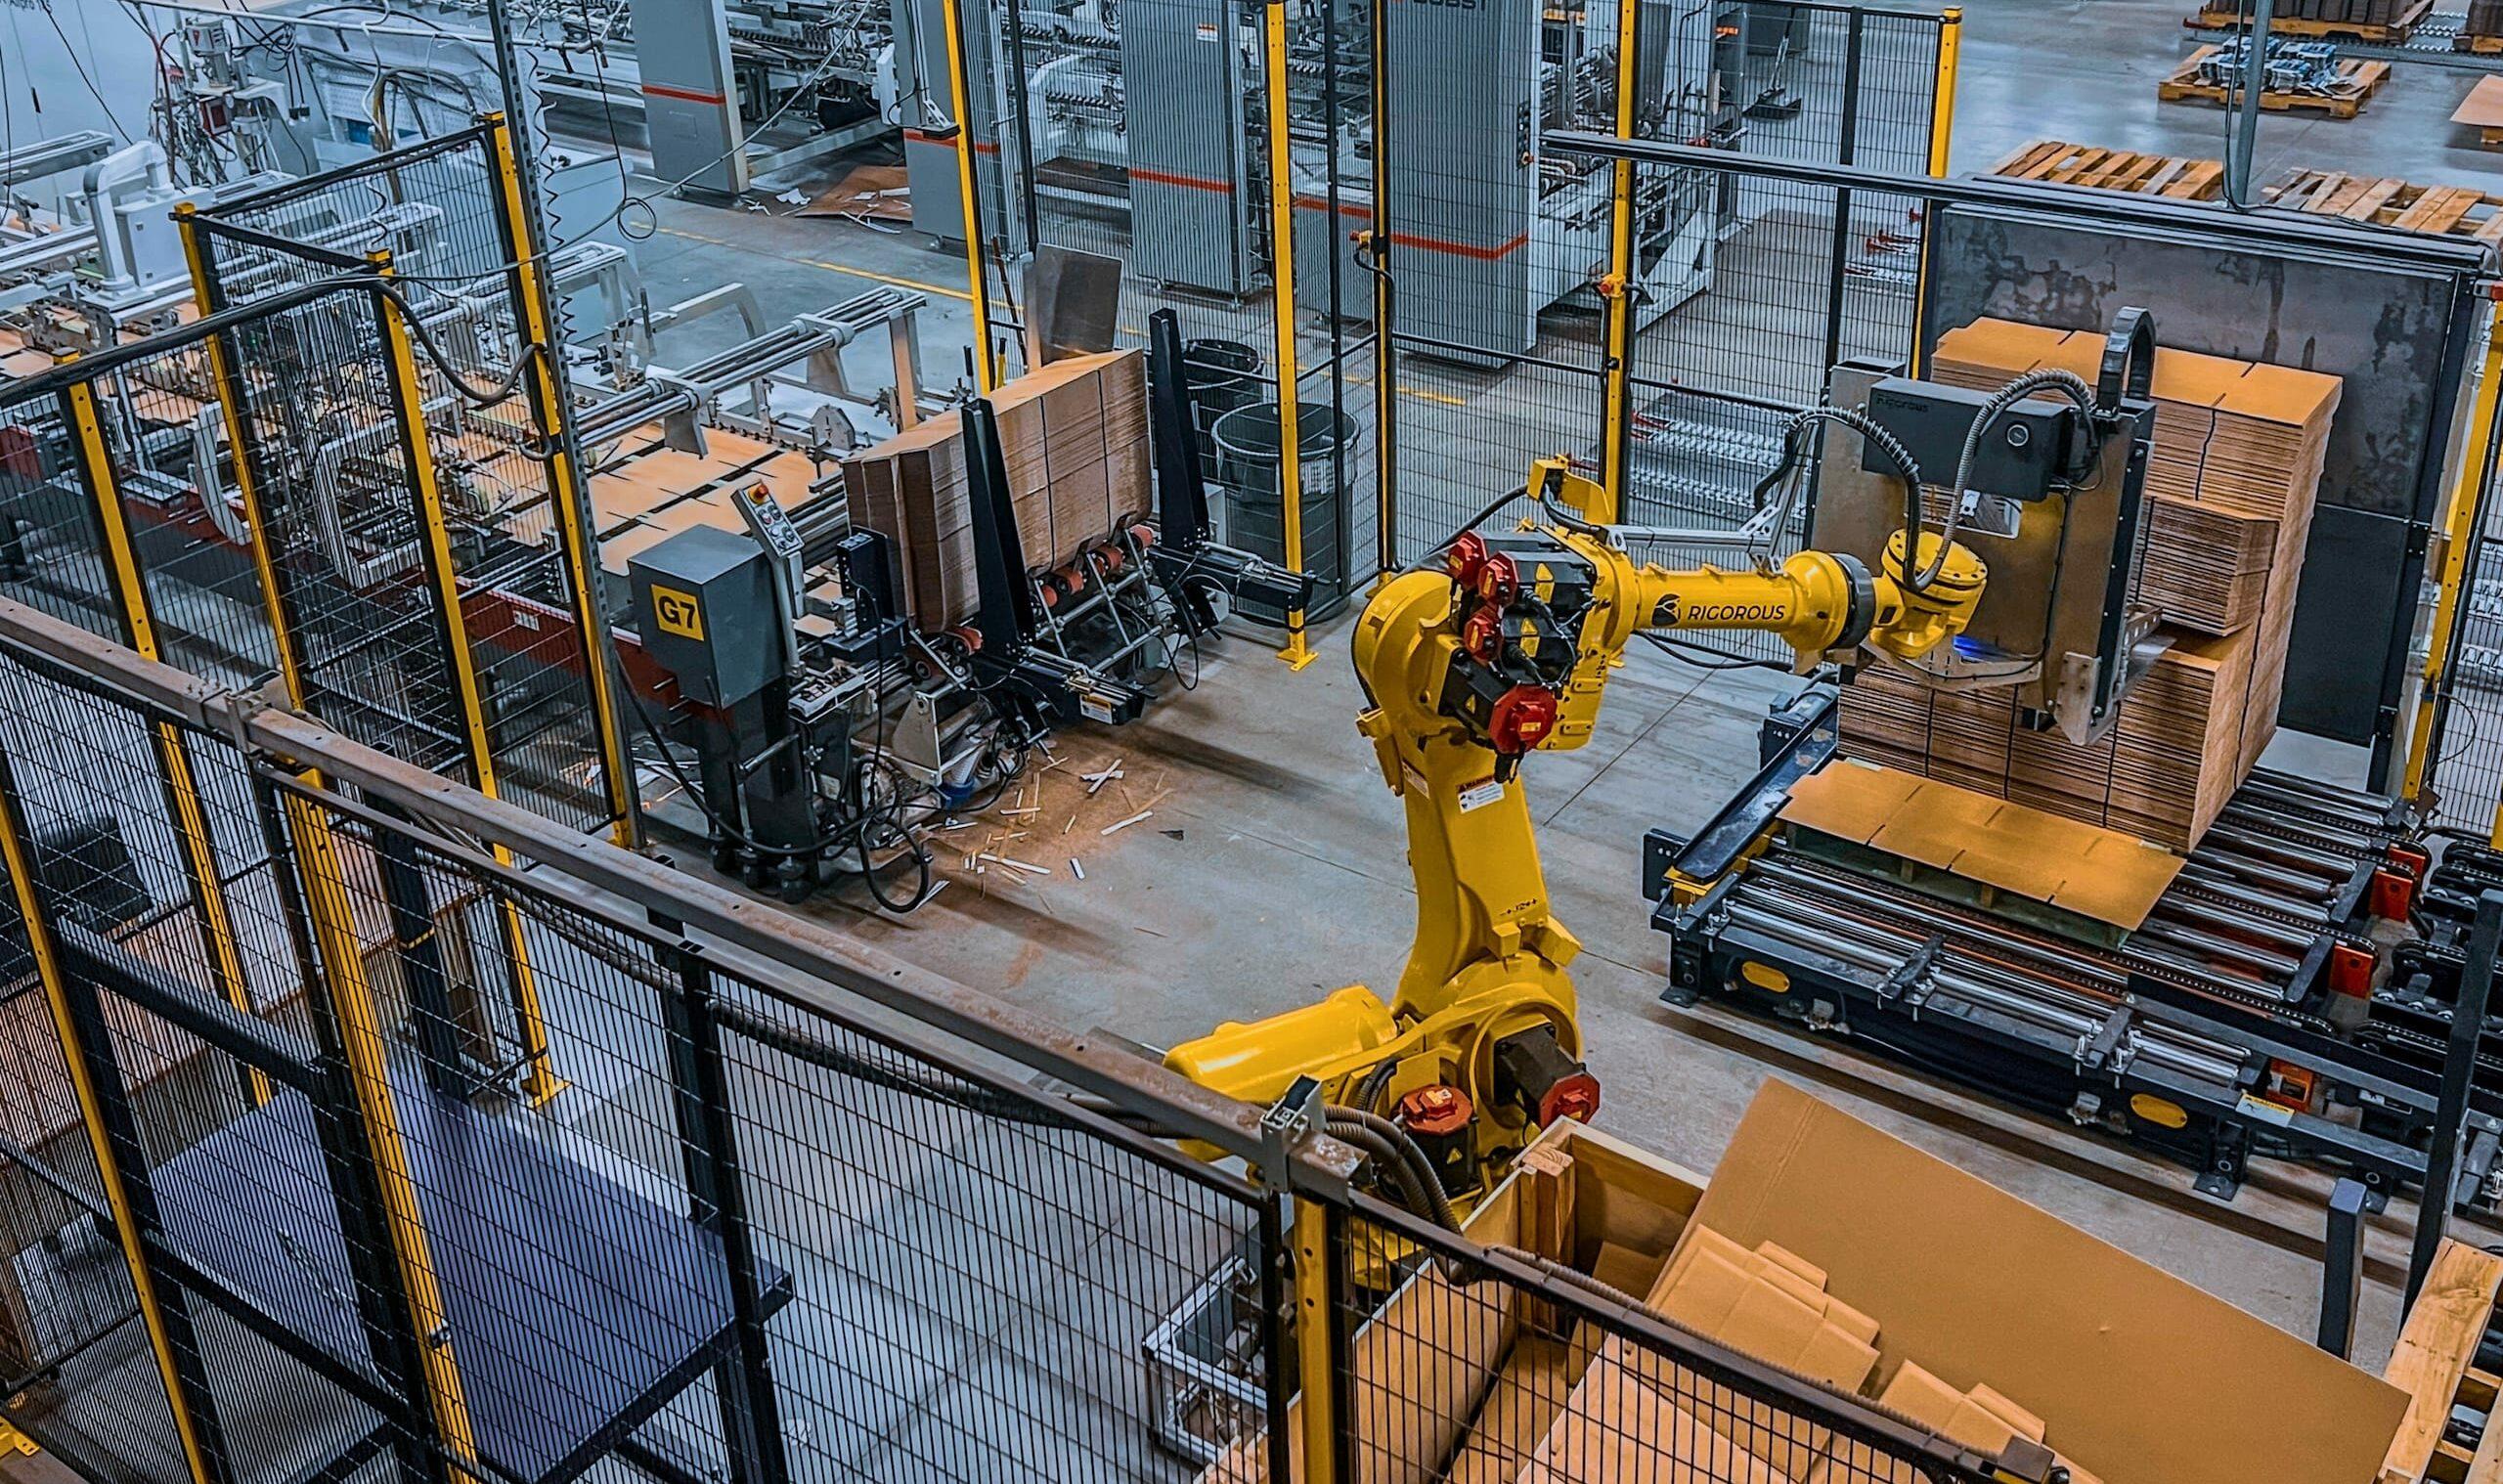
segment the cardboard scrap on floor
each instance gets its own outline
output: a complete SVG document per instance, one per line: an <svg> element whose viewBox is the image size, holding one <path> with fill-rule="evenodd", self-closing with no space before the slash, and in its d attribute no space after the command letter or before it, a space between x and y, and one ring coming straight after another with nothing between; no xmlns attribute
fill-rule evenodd
<svg viewBox="0 0 2503 1484"><path fill-rule="evenodd" d="M911 212L905 171L902 166L858 165L795 214L801 217L855 217L898 223L910 222Z"/></svg>

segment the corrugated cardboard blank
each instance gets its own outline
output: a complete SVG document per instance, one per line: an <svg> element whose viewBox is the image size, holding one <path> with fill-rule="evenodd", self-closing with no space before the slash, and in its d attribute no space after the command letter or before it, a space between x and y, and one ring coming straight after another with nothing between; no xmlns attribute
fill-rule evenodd
<svg viewBox="0 0 2503 1484"><path fill-rule="evenodd" d="M1880 1319L1887 1363L1910 1356L1959 1392L1987 1384L2041 1414L2048 1443L2112 1484L2357 1484L2375 1477L2408 1402L2398 1389L1785 1083L1771 1079L1757 1096L1708 1185L1693 1220L1742 1245L1773 1241L1826 1270L1830 1294Z"/></svg>
<svg viewBox="0 0 2503 1484"><path fill-rule="evenodd" d="M2129 835L1853 759L1838 758L1815 774L1798 781L1778 817L1786 823L1871 847L1982 884L2128 929L2136 928L2181 869L2182 858Z"/></svg>

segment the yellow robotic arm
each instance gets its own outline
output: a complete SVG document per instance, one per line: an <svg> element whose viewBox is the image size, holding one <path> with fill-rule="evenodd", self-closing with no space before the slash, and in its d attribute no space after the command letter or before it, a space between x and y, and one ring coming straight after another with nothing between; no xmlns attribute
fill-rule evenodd
<svg viewBox="0 0 2503 1484"><path fill-rule="evenodd" d="M1444 1173L1448 1191L1464 1199L1550 1120L1593 1113L1599 1087L1583 1067L1570 966L1580 943L1553 915L1516 765L1529 751L1578 748L1591 737L1607 678L1627 643L1644 631L1734 630L1776 633L1807 664L1865 644L1910 659L1954 638L1970 619L1987 576L1978 558L1933 534L1895 534L1879 574L1841 554L1799 551L1775 568L1666 570L1633 560L1597 525L1555 512L1554 504L1600 509L1598 487L1546 460L1533 468L1530 488L1546 492L1556 523L1500 536L1462 535L1441 568L1406 573L1378 590L1353 634L1354 663L1372 704L1358 720L1405 812L1419 909L1413 950L1389 1004L1361 985L1257 1023L1232 1023L1168 1052L1167 1065L1203 1083L1252 1102L1273 1102L1301 1074L1318 1078L1329 1101L1397 1117ZM1939 569L1923 587L1910 577L1934 561Z"/></svg>

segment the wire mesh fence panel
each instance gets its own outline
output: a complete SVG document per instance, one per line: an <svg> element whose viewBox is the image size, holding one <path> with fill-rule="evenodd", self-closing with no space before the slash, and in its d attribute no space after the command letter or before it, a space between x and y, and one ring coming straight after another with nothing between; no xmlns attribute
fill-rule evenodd
<svg viewBox="0 0 2503 1484"><path fill-rule="evenodd" d="M80 673L89 656L140 692L161 677L192 705L212 692L56 627L36 645L0 641L0 835L33 907L1 968L13 1004L32 1005L25 1087L1 1089L0 1176L50 1163L0 1195L14 1255L0 1275L0 1359L83 1379L29 1425L69 1448L105 1436L99 1478L341 1478L547 1480L612 1461L664 1477L835 1478L1193 1478L1220 1460L1257 1454L1283 1396L1278 1212L1242 1180L1159 1142L1173 1104L1069 1098L1034 1086L1015 1057L844 1009L826 982L760 968L683 938L599 891L573 841L529 851L529 876L499 856L521 837L494 833L476 802L452 832L394 810L437 808L439 787L377 793L374 778L413 769L331 735L282 764ZM525 986L561 1085L542 1096L514 1077ZM246 964L240 1002L219 977L218 920ZM85 1083L36 1065L47 1044L86 1070ZM205 842L222 908L214 913L196 859ZM179 753L193 805L178 807L167 773ZM69 1156L89 1129L104 1150L83 1169ZM368 779L355 797L330 791L320 776Z"/></svg>
<svg viewBox="0 0 2503 1484"><path fill-rule="evenodd" d="M1184 1479L1265 1425L1264 1329L1253 1198L1240 1183L1183 1166L1169 1152L1106 1137L1011 1083L924 1059L736 987L722 1000L730 1087L749 1197L762 1249L788 1268L789 1303L771 1321L773 1362L794 1478L986 1479L1005 1470L1053 1479Z"/></svg>
<svg viewBox="0 0 2503 1484"><path fill-rule="evenodd" d="M1082 1126L1054 1100L793 1002L688 944L541 889L377 813L332 803L323 813L341 851L370 853L379 870L344 873L356 918L432 921L377 954L372 977L407 985L393 1083L461 1375L484 1459L522 1477L593 1453L706 1476L982 1478L1008 1467L1057 1478L1178 1478L1265 1420L1244 1332L1260 1330L1256 1264L1244 1254L1257 1214L1247 1189L1114 1128ZM471 971L492 957L501 913L519 916L564 1095L533 1115L485 1083L470 1018L503 1016Z"/></svg>
<svg viewBox="0 0 2503 1484"><path fill-rule="evenodd" d="M60 1082L33 1133L47 1149L101 1131L114 1162L90 1199L81 1180L68 1226L22 1250L9 1275L23 1304L90 1315L118 1299L129 1312L61 1362L51 1388L15 1414L32 1436L100 1478L190 1479L198 1459L237 1479L297 1478L342 1462L351 1471L377 1453L389 1387L353 1383L375 1365L350 1305L343 1330L320 1324L338 1307L355 1247L306 1094L316 1081L310 985L278 907L280 890L240 759L225 741L134 707L38 663L14 660L0 667L8 824L40 912L40 952L20 916L14 976L37 981L22 994L54 1007L54 1051L73 1045L91 1108ZM216 872L204 883L195 851L211 841ZM239 961L245 986L238 991L221 970ZM179 757L184 793L168 780Z"/></svg>
<svg viewBox="0 0 2503 1484"><path fill-rule="evenodd" d="M2489 491L2481 508L2487 511L2488 529L2476 534L2458 594L2457 639L2450 652L2439 697L2429 775L2436 801L2435 822L2485 836L2503 829L2503 552L2492 535L2493 493Z"/></svg>
<svg viewBox="0 0 2503 1484"><path fill-rule="evenodd" d="M533 405L527 360L540 352L517 265L525 254L499 122L489 122L355 166L237 199L195 219L212 304L245 303L276 288L384 269L392 279L411 356L424 447L461 601L461 619L491 754L510 776L496 789L586 829L614 822L617 812L601 767L604 732L584 634L592 631L567 546L576 500L547 410ZM577 259L563 256L536 268L562 281ZM399 503L423 502L427 493L411 486ZM336 525L350 518L317 508L316 517Z"/></svg>
<svg viewBox="0 0 2503 1484"><path fill-rule="evenodd" d="M1908 198L1780 183L1749 175L1741 163L1725 173L1645 166L1637 198L1687 201L1709 222L1710 243L1684 296L1647 305L1630 370L1635 380L1652 389L1676 386L1806 406L1822 399L1825 372L1836 359L1859 354L1909 356L1919 232L1918 203ZM1738 5L1711 47L1710 86L1717 103L1701 138L1734 154L1922 174L1930 162L1940 39L1939 18L1851 5Z"/></svg>
<svg viewBox="0 0 2503 1484"><path fill-rule="evenodd" d="M1520 1264L1493 1265L1485 1248L1358 1197L1350 1209L1331 1212L1331 1244L1339 1282L1332 1348L1344 1370L1336 1398L1345 1467L1354 1478L1400 1484L1443 1478L1527 1478L1570 1484L1638 1479L1747 1484L1776 1479L1830 1479L1839 1484L1971 1484L1986 1476L1963 1465L1983 1462L1939 1451L1920 1429L1828 1384L1752 1362L1668 1325L1631 1294L1624 1303Z"/></svg>
<svg viewBox="0 0 2503 1484"><path fill-rule="evenodd" d="M96 507L86 489L81 449L65 400L36 396L13 399L0 406L0 501L5 501L5 524L0 524L0 592L54 616L110 637L121 637L121 614L96 528Z"/></svg>

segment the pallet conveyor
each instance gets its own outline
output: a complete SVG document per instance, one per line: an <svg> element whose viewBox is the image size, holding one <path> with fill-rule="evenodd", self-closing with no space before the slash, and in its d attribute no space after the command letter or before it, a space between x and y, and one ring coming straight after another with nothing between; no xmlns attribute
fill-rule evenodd
<svg viewBox="0 0 2503 1484"><path fill-rule="evenodd" d="M2423 1180L2447 1030L2437 989L2395 974L2410 949L2391 946L2416 911L2427 858L2395 802L2265 770L2253 775L2136 929L2098 936L1958 880L1903 868L1890 874L1822 837L1776 823L1790 785L1833 757L1836 743L1829 696L1776 720L1760 774L1692 838L1653 830L1646 839L1645 887L1670 943L1667 1003L1689 1006L1703 998L1846 1037L1924 1069L2129 1139L2188 1164L2202 1193L2229 1200L2254 1157L2289 1158L2351 1173L2379 1200ZM2467 1195L2490 1203L2503 1099L2481 1091L2469 1114Z"/></svg>

